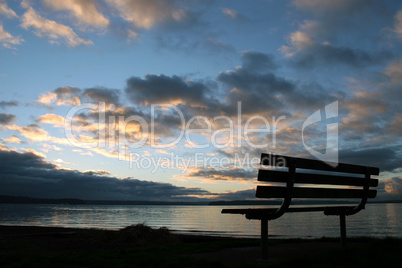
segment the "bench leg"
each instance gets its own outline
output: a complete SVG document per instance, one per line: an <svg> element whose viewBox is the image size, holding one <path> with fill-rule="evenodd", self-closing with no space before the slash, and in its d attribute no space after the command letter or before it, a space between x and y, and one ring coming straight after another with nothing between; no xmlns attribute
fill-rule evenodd
<svg viewBox="0 0 402 268"><path fill-rule="evenodd" d="M343 214L341 214L339 215L340 219L340 232L341 246L344 247L346 246L346 226L345 215Z"/></svg>
<svg viewBox="0 0 402 268"><path fill-rule="evenodd" d="M268 219L263 219L265 218L261 219L261 245L262 255L262 259L268 259Z"/></svg>

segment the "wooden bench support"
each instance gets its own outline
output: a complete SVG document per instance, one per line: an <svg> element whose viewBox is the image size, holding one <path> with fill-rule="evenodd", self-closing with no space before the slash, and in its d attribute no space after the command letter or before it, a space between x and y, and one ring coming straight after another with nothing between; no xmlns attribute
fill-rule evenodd
<svg viewBox="0 0 402 268"><path fill-rule="evenodd" d="M261 218L261 248L262 252L261 253L262 259L268 259L268 220L267 218L263 218L262 220Z"/></svg>
<svg viewBox="0 0 402 268"><path fill-rule="evenodd" d="M345 213L344 215L343 213L339 215L340 219L340 236L341 246L343 249L346 245L346 228Z"/></svg>

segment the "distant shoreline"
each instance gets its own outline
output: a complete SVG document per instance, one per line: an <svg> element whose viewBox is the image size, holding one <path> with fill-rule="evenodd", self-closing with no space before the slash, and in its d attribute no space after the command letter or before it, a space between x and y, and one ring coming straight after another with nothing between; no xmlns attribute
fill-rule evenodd
<svg viewBox="0 0 402 268"><path fill-rule="evenodd" d="M91 200L72 198L61 198L57 199L37 198L21 196L16 196L0 195L0 204L54 204L77 205L183 205L206 206L226 206L237 205L235 206L260 205L278 205L282 202L280 201L243 200L223 201L197 202L153 201L129 200ZM299 200L293 204L296 205L315 205L338 204L353 204L356 202L338 200L340 201L321 201ZM373 200L368 204L385 203L402 203L402 200L381 200L377 201Z"/></svg>

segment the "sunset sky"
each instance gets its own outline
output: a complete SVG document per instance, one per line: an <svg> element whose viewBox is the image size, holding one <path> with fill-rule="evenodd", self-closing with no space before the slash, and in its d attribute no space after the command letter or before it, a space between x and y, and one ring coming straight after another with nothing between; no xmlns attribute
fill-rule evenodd
<svg viewBox="0 0 402 268"><path fill-rule="evenodd" d="M337 130L339 161L379 167L381 171L378 199L402 199L402 1L360 0L227 1L173 0L44 0L10 1L0 0L0 194L46 198L64 198L180 201L253 199L259 156L263 152L313 158L325 154L327 147L327 129ZM304 123L315 113L325 119L311 124ZM324 113L327 105L337 106L336 114Z"/></svg>

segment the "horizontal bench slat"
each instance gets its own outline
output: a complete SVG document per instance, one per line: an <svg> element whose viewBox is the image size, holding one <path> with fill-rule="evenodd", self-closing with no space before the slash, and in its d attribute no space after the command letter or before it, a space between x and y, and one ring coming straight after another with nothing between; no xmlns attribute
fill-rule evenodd
<svg viewBox="0 0 402 268"><path fill-rule="evenodd" d="M232 214L248 214L253 213L257 214L262 213L260 214L266 213L270 213L274 212L278 209L276 208L263 208L259 209L223 209L221 213ZM289 208L285 211L288 212L302 212L319 211L323 211L327 208L325 207L300 207L298 208Z"/></svg>
<svg viewBox="0 0 402 268"><path fill-rule="evenodd" d="M344 212L350 210L354 208L354 206L320 206L318 207L295 207L289 208L285 211L288 212L319 212L323 211L329 215L333 214L338 216L340 212ZM270 214L275 212L278 208L258 208L256 209L224 209L220 212L223 214L238 214L247 215L248 219L260 219L264 217L264 215Z"/></svg>
<svg viewBox="0 0 402 268"><path fill-rule="evenodd" d="M295 183L321 184L341 185L356 186L363 186L365 179L361 178L342 176L336 176L320 174L296 173L295 176ZM284 171L272 170L260 169L258 173L258 181L281 182L286 183L288 178L289 173ZM369 184L370 187L374 187L378 186L378 179L370 179Z"/></svg>
<svg viewBox="0 0 402 268"><path fill-rule="evenodd" d="M293 190L292 197L295 198L349 198L362 198L363 194L363 190L355 189L344 189L322 188L308 188L294 187ZM266 186L257 186L256 197L259 198L284 198L286 194L286 187ZM375 198L377 191L375 190L369 190L368 194L368 198Z"/></svg>
<svg viewBox="0 0 402 268"><path fill-rule="evenodd" d="M262 153L261 156L261 165L270 166L278 166L288 167L292 159L296 161L296 168L309 169L328 171L348 173L361 174L365 174L366 170L365 166L340 163L334 168L323 162L318 160L300 158L284 156L281 155L267 154ZM373 167L368 167L371 175L379 175L379 168Z"/></svg>

